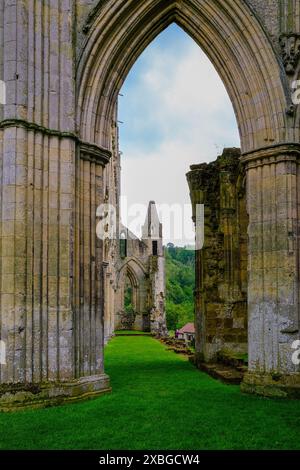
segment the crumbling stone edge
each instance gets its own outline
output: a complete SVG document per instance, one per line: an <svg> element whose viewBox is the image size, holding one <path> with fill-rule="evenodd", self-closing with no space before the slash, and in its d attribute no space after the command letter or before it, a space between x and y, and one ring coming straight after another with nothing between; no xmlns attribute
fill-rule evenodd
<svg viewBox="0 0 300 470"><path fill-rule="evenodd" d="M241 393L250 394L270 398L295 399L300 400L300 378L298 373L286 375L281 375L277 373L257 373L249 371L245 373L243 380L240 385ZM203 356L198 354L189 360L193 365L201 371L201 364L206 362Z"/></svg>
<svg viewBox="0 0 300 470"><path fill-rule="evenodd" d="M240 387L243 393L259 395L270 398L281 398L300 399L300 381L299 374L281 375L276 374L254 373L248 371L245 375Z"/></svg>
<svg viewBox="0 0 300 470"><path fill-rule="evenodd" d="M22 410L28 408L32 409L50 407L72 402L76 402L96 397L105 393L111 392L109 377L105 374L95 376L83 377L79 379L68 382L61 382L57 383L51 382L39 384L5 384L5 386L0 386L0 412L8 412Z"/></svg>

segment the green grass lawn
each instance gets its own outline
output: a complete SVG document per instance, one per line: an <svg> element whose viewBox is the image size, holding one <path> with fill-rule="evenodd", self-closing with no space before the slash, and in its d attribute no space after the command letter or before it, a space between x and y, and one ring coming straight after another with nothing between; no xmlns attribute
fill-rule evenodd
<svg viewBox="0 0 300 470"><path fill-rule="evenodd" d="M116 336L120 336L122 335L126 336L128 335L133 336L131 335L144 336L150 336L151 334L150 332L146 332L135 330L117 330L114 332Z"/></svg>
<svg viewBox="0 0 300 470"><path fill-rule="evenodd" d="M150 337L115 337L106 348L106 370L111 378L113 392L93 400L59 407L0 415L0 449L155 449L160 450L173 449L300 449L299 433L300 429L300 402L275 400L243 395L237 386L227 386L196 370L185 358L165 350L165 346Z"/></svg>

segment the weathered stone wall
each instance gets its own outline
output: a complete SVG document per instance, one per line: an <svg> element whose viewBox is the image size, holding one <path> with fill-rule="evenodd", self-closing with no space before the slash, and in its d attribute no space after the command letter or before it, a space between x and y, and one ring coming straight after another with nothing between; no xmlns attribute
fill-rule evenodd
<svg viewBox="0 0 300 470"><path fill-rule="evenodd" d="M133 329L144 331L151 331L154 335L163 336L167 334L166 322L165 299L165 261L162 236L162 225L159 220L155 204L152 200L149 205L145 223L142 229L142 235L141 240L137 237L126 228L121 226L120 231L125 235L126 245L126 256L122 257L117 257L117 261L115 267L117 275L115 305L115 319L114 323L115 329L123 329L124 305L124 291L126 276L129 277L133 291L133 303L135 314ZM154 242L156 245L155 252L153 246Z"/></svg>
<svg viewBox="0 0 300 470"><path fill-rule="evenodd" d="M196 343L197 361L209 361L215 359L218 352L222 351L247 353L247 234L248 220L246 209L245 175L240 162L240 149L225 149L222 155L214 163L195 165L191 167L191 171L187 176L190 188L194 214L196 213L196 204L204 204L205 208L204 222L205 226L204 237L204 248L196 252L196 278L195 307L197 328Z"/></svg>
<svg viewBox="0 0 300 470"><path fill-rule="evenodd" d="M245 0L253 10L263 25L265 29L269 34L275 48L280 52L280 43L279 38L281 34L289 33L287 34L299 33L300 29L300 6L298 0Z"/></svg>
<svg viewBox="0 0 300 470"><path fill-rule="evenodd" d="M126 278L129 277L132 290L134 315L134 322L131 329L143 331L149 331L150 322L149 319L150 314L149 307L149 253L146 244L127 229L124 226L121 231L127 237L123 240L126 244L126 256L121 258L118 252L117 262L115 267L117 276L116 289L116 296L114 318L114 328L117 330L126 328L126 313L124 307L124 298L126 282Z"/></svg>
<svg viewBox="0 0 300 470"><path fill-rule="evenodd" d="M116 232L115 236L105 239L104 245L103 264L103 291L104 315L104 339L105 345L113 335L115 328L115 307L117 291L117 271L116 264L119 258L119 247L118 243L120 212L119 204L120 196L120 181L121 177L120 172L119 131L117 124L117 109L115 112L115 118L112 124L112 157L104 170L104 205L108 210L109 214L111 207L115 212L115 220L114 220ZM107 219L108 224L107 229L110 230L110 225L111 221Z"/></svg>

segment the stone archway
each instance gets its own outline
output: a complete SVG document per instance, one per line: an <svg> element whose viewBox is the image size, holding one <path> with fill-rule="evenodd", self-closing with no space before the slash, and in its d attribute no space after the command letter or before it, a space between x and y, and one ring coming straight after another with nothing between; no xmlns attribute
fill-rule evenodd
<svg viewBox="0 0 300 470"><path fill-rule="evenodd" d="M118 92L132 65L149 43L168 25L175 22L185 30L207 54L224 82L237 116L243 153L250 152L288 139L286 110L287 102L287 84L283 80L281 68L271 43L253 12L245 2L217 0L213 2L209 1L161 0L148 2L128 2L124 4L108 1L100 3L91 15L85 30L87 36L79 58L78 71L78 92L79 102L78 125L82 139L109 148L111 144L111 124L114 119Z"/></svg>
<svg viewBox="0 0 300 470"><path fill-rule="evenodd" d="M120 268L118 272L117 285L116 305L115 310L115 329L135 329L143 331L144 327L143 318L149 313L147 310L148 292L146 274L144 267L139 262L133 258L129 258ZM131 326L127 325L123 318L125 311L125 299L126 279L129 279L132 290L132 304L134 316Z"/></svg>
<svg viewBox="0 0 300 470"><path fill-rule="evenodd" d="M299 336L299 318L298 297L299 283L297 254L299 249L297 234L296 185L299 150L299 130L291 100L289 86L292 73L285 73L278 47L280 43L285 57L290 53L283 29L277 45L271 38L261 20L251 8L251 2L231 1L183 1L129 2L115 6L108 1L95 11L87 25L87 39L80 58L78 70L80 80L78 125L83 139L90 140L104 147L109 147L112 136L111 124L114 120L117 95L123 82L134 61L154 37L173 21L180 25L205 51L223 80L235 110L241 139L242 160L246 168L247 192L247 207L249 214L249 275L248 298L249 334L249 372L245 380L244 389L269 394L268 389L277 390L280 395L299 381L299 369L291 361L293 340ZM284 21L277 10L279 22L284 30ZM274 213L274 203L281 206ZM274 232L278 238L274 242Z"/></svg>
<svg viewBox="0 0 300 470"><path fill-rule="evenodd" d="M96 238L96 207L106 200L106 191L114 182L113 163L118 151L116 120L116 107L118 92L131 66L152 39L172 22L178 23L204 50L215 66L225 85L234 107L240 132L242 157L246 170L249 223L249 275L248 300L250 364L244 387L248 391L283 394L299 390L299 367L292 364L291 342L299 337L299 262L298 211L299 112L291 102L290 86L299 71L299 56L292 47L293 40L298 40L300 29L297 0L269 2L268 8L253 0L147 0L140 2L133 0L74 1L58 2L50 0L49 6L38 2L35 9L20 1L15 5L1 3L1 27L10 28L9 40L0 34L1 61L0 78L7 82L7 102L0 116L0 148L2 164L1 209L1 339L6 345L6 365L1 366L1 405L3 409L33 403L37 405L96 394L109 389L108 379L103 372L103 243ZM291 5L295 14L286 19L285 10ZM116 191L112 198L117 203L118 195Z"/></svg>

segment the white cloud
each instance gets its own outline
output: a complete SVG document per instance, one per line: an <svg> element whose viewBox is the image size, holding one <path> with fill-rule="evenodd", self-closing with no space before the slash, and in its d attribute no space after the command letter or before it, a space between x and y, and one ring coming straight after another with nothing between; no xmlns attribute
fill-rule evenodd
<svg viewBox="0 0 300 470"><path fill-rule="evenodd" d="M135 154L123 161L122 166L122 177L123 189L122 193L126 195L129 205L137 203L142 204L146 207L149 201L154 199L158 205L162 205L166 204L173 205L173 204L190 205L189 193L185 175L189 169L189 165L195 162L193 157L196 153L196 149L190 145L186 146L181 140L167 141L162 143L158 151L144 155ZM193 230L193 226L191 218L191 209L190 207L188 222L188 227L183 227L180 239L176 234L176 240L171 236L166 239L165 242L172 241L179 245L192 243L192 239L184 240L184 235L191 234ZM165 227L165 236L167 233L167 227Z"/></svg>
<svg viewBox="0 0 300 470"><path fill-rule="evenodd" d="M128 87L124 87L124 97L121 102L121 120L125 120L125 125L121 132L121 148L124 153L122 161L122 193L127 196L129 203L140 202L146 204L150 200L155 200L159 203L180 203L185 204L190 202L188 188L185 175L191 164L214 160L224 146L239 146L239 141L236 124L230 100L222 83L212 65L202 51L192 40L188 41L184 35L185 47L178 50L171 45L163 50L159 47L149 47L146 51L136 76L130 74Z"/></svg>
<svg viewBox="0 0 300 470"><path fill-rule="evenodd" d="M181 113L180 118L198 118L204 115L210 117L221 108L226 108L230 103L223 85L216 73L212 65L205 56L198 46L192 44L187 50L185 57L181 58L174 63L174 57L169 61L165 58L163 63L156 50L154 53L152 68L145 75L145 86L153 87L156 93L159 95L161 104L165 113L169 115L172 111Z"/></svg>

